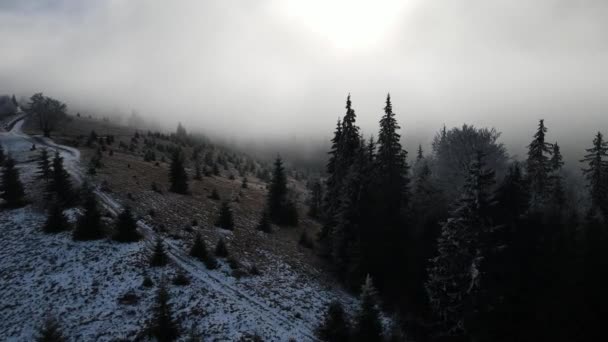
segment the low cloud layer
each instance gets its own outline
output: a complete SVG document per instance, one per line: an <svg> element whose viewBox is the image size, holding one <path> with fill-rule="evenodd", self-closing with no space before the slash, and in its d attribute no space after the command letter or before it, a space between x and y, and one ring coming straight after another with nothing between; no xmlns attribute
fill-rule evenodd
<svg viewBox="0 0 608 342"><path fill-rule="evenodd" d="M390 91L408 146L429 143L433 133L444 123L450 127L465 122L500 128L505 142L517 154L521 154L539 118L546 118L551 140L559 140L566 153L579 154L582 146L589 145L594 131L608 129L608 21L608 3L602 0L578 2L564 0L504 1L394 1L245 0L153 2L143 0L75 1L12 0L0 2L0 93L30 94L39 90L65 100L71 107L98 112L137 112L172 126L180 120L193 130L200 129L229 139L310 141L310 137L329 138L338 116L342 115L345 98L350 91L364 133L374 133L386 93Z"/></svg>

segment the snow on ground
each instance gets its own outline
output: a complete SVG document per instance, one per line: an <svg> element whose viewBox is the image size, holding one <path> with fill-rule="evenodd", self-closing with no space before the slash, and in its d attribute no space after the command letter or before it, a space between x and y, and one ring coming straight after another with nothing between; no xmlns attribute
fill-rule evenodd
<svg viewBox="0 0 608 342"><path fill-rule="evenodd" d="M258 276L236 277L223 259L219 269L210 271L201 263L189 257L181 240L164 239L172 263L167 267L156 269L148 267L147 260L156 232L143 221L137 222L146 239L138 243L120 244L111 241L73 242L69 233L51 235L43 234L40 228L45 218L44 214L32 206L0 212L0 339L12 341L29 341L42 320L50 313L58 317L71 341L92 341L133 340L144 337L143 332L150 317L157 286L162 279L168 280L172 307L184 333L193 325L211 341L234 341L256 333L268 341L288 341L291 337L297 341L314 340L314 329L330 301L336 298L352 309L356 304L355 299L339 290L330 288L308 275L302 274L281 261L280 257L266 252L269 261ZM34 167L30 146L32 141L58 148L66 158L66 165L75 177L80 175L78 161L79 153L48 140L36 140L19 132L22 121L16 124L11 132L0 134L0 142L18 155L19 165L29 192L36 187L31 171ZM98 192L101 202L109 211L117 212L122 206L107 194ZM178 286L169 283L179 269L191 279L190 285ZM143 287L144 272L151 277L155 285L151 288ZM72 209L66 212L73 221L78 214L78 210Z"/></svg>

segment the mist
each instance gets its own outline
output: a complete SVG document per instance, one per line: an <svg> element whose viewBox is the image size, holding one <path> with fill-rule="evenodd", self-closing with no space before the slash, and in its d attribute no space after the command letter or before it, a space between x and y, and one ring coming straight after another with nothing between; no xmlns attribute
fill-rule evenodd
<svg viewBox="0 0 608 342"><path fill-rule="evenodd" d="M420 142L427 150L434 134L444 123L449 127L469 123L496 128L503 132L502 139L512 155L522 156L540 118L544 118L549 129L548 140L559 142L568 161L579 159L596 131L607 129L608 38L608 4L604 1L575 2L563 0L515 1L334 1L330 2L297 0L152 2L148 1L97 1L7 0L0 2L0 92L27 96L39 91L67 102L70 110L99 115L114 113L128 115L134 110L147 119L173 129L179 120L191 131L199 131L232 143L267 147L279 143L315 150L330 138L337 119L343 115L346 95L350 93L364 135L375 134L386 94L390 91L407 149L413 152Z"/></svg>

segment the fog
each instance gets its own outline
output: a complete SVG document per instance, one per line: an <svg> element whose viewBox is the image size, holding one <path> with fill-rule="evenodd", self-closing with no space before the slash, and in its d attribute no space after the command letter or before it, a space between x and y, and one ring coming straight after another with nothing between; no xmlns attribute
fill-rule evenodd
<svg viewBox="0 0 608 342"><path fill-rule="evenodd" d="M468 123L499 128L511 153L521 156L540 118L545 118L551 141L558 141L566 158L574 160L591 141L594 131L608 129L608 65L608 2L600 0L576 1L562 0L376 1L266 0L178 1L116 0L100 1L4 0L0 2L0 92L26 96L39 91L67 102L71 109L93 113L130 113L133 109L145 117L173 128L179 120L191 131L200 131L230 141L265 146L280 141L308 147L330 138L349 92L365 135L375 133L386 95L390 91L408 151L413 151L419 142L428 147L434 132L445 123L448 127Z"/></svg>

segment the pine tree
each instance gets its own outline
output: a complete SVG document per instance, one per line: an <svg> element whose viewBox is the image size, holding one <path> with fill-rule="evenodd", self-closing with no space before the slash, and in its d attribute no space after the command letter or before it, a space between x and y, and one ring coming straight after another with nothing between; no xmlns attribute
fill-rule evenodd
<svg viewBox="0 0 608 342"><path fill-rule="evenodd" d="M395 119L389 93L386 100L385 113L380 121L380 131L378 137L378 150L376 156L376 172L378 192L381 196L384 207L384 217L390 225L399 222L403 207L408 205L409 197L409 183L410 181L408 177L409 167L406 160L407 153L402 147L400 141L401 138L397 131L400 127Z"/></svg>
<svg viewBox="0 0 608 342"><path fill-rule="evenodd" d="M604 141L603 136L599 131L593 141L593 147L586 149L588 154L580 161L589 164L588 168L583 168L583 173L587 180L591 200L593 208L599 209L603 211L605 215L608 214L608 143Z"/></svg>
<svg viewBox="0 0 608 342"><path fill-rule="evenodd" d="M197 258L205 264L206 268L211 270L217 268L217 260L208 251L205 243L201 236L198 232L195 237L194 242L191 248L190 253L191 256Z"/></svg>
<svg viewBox="0 0 608 342"><path fill-rule="evenodd" d="M169 179L171 184L170 189L173 192L181 194L187 194L188 190L188 179L187 174L184 167L184 163L183 156L180 149L178 149L173 153L170 168Z"/></svg>
<svg viewBox="0 0 608 342"><path fill-rule="evenodd" d="M62 207L59 203L54 203L50 210L46 221L43 227L43 231L47 233L56 233L70 229L69 228L69 224L67 219L63 212Z"/></svg>
<svg viewBox="0 0 608 342"><path fill-rule="evenodd" d="M461 336L465 334L469 323L464 318L470 316L476 293L479 292L480 264L484 257L481 242L484 234L491 230L489 219L491 199L488 193L488 189L494 180L494 172L485 170L482 153L478 153L476 160L471 165L463 194L451 216L444 224L437 242L438 255L430 261L429 274L426 288L432 310L440 321L443 329L440 333L452 336Z"/></svg>
<svg viewBox="0 0 608 342"><path fill-rule="evenodd" d="M42 148L38 160L38 168L37 175L39 179L44 179L47 183L52 174L51 165L48 152L47 149Z"/></svg>
<svg viewBox="0 0 608 342"><path fill-rule="evenodd" d="M151 334L160 342L168 342L177 340L179 336L179 330L177 324L174 320L171 308L169 302L169 294L165 284L161 283L158 289L150 330Z"/></svg>
<svg viewBox="0 0 608 342"><path fill-rule="evenodd" d="M160 267L164 266L168 263L168 259L161 236L157 236L155 242L154 248L152 254L150 258L150 266L155 267Z"/></svg>
<svg viewBox="0 0 608 342"><path fill-rule="evenodd" d="M420 162L424 157L422 147L420 143L418 149L417 153L416 162Z"/></svg>
<svg viewBox="0 0 608 342"><path fill-rule="evenodd" d="M215 223L216 226L225 229L229 230L233 230L234 228L234 223L232 211L227 201L223 201L221 206L219 216Z"/></svg>
<svg viewBox="0 0 608 342"><path fill-rule="evenodd" d="M38 330L36 338L36 342L63 342L67 340L61 331L61 326L58 320L52 316L50 316L45 319L42 326Z"/></svg>
<svg viewBox="0 0 608 342"><path fill-rule="evenodd" d="M505 177L498 187L494 195L494 199L496 203L497 216L502 223L511 223L515 221L528 210L530 204L528 184L523 174L521 164L516 162L509 167L509 168Z"/></svg>
<svg viewBox="0 0 608 342"><path fill-rule="evenodd" d="M563 177L561 173L564 164L559 145L558 146L557 142L552 145L552 156L550 162L552 172L550 176L551 205L555 212L560 216L562 212L566 201L565 195L566 196L563 183Z"/></svg>
<svg viewBox="0 0 608 342"><path fill-rule="evenodd" d="M65 169L63 163L63 159L58 152L56 152L52 162L53 166L53 169L50 181L47 185L47 198L51 198L55 197L59 201L64 204L68 204L73 200L74 196L70 179L69 173Z"/></svg>
<svg viewBox="0 0 608 342"><path fill-rule="evenodd" d="M79 218L74 231L73 232L73 240L94 240L103 238L104 234L103 226L101 220L101 213L100 213L95 195L91 189L86 190L83 207L84 211L83 215Z"/></svg>
<svg viewBox="0 0 608 342"><path fill-rule="evenodd" d="M216 245L215 252L215 256L220 257L228 257L229 253L225 242L223 238L220 237L217 244Z"/></svg>
<svg viewBox="0 0 608 342"><path fill-rule="evenodd" d="M552 171L549 157L552 153L552 145L544 141L547 130L544 124L544 120L540 119L538 128L531 143L528 146L527 175L531 192L531 203L534 208L540 208L548 198L549 182L549 177Z"/></svg>
<svg viewBox="0 0 608 342"><path fill-rule="evenodd" d="M5 206L12 208L20 207L26 204L24 189L23 185L20 180L19 173L15 165L15 160L9 155L4 164L4 167L2 175L2 182L0 185L1 197L5 202Z"/></svg>
<svg viewBox="0 0 608 342"><path fill-rule="evenodd" d="M113 240L120 242L134 242L139 240L141 236L137 230L137 225L135 220L132 215L130 207L125 207L122 213L118 215L116 222L115 228L115 232L113 236Z"/></svg>
<svg viewBox="0 0 608 342"><path fill-rule="evenodd" d="M267 211L265 209L262 213L262 214L261 218L256 229L265 233L272 233L272 230L270 217Z"/></svg>
<svg viewBox="0 0 608 342"><path fill-rule="evenodd" d="M309 208L308 215L313 218L318 219L322 217L322 211L321 213L323 202L323 191L321 183L319 180L315 180L313 184L312 184L309 204Z"/></svg>
<svg viewBox="0 0 608 342"><path fill-rule="evenodd" d="M342 132L342 124L339 118L338 120L336 130L335 130L333 139L331 140L332 144L330 151L328 152L329 158L326 168L326 172L328 176L326 180L326 191L323 203L323 211L325 215L325 224L318 238L323 239L329 237L329 232L334 224L333 219L339 205L339 195L341 187L342 174L339 171L338 165L340 161L341 151L340 144Z"/></svg>
<svg viewBox="0 0 608 342"><path fill-rule="evenodd" d="M288 198L287 179L280 155L275 161L273 174L267 198L267 209L272 222L279 225L297 225L297 211L295 210L295 206Z"/></svg>
<svg viewBox="0 0 608 342"><path fill-rule="evenodd" d="M332 301L329 305L327 311L323 320L317 329L316 332L317 337L322 341L327 342L348 342L350 334L350 325L342 304L338 301Z"/></svg>
<svg viewBox="0 0 608 342"><path fill-rule="evenodd" d="M353 331L353 341L370 342L379 341L377 342L383 341L383 328L380 319L380 314L377 306L376 299L377 294L370 276L368 275L361 289L360 301L361 305L359 312L355 319L355 323Z"/></svg>

